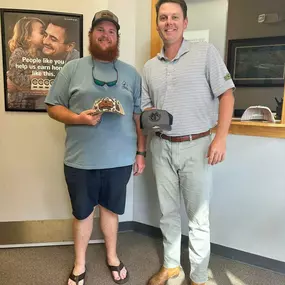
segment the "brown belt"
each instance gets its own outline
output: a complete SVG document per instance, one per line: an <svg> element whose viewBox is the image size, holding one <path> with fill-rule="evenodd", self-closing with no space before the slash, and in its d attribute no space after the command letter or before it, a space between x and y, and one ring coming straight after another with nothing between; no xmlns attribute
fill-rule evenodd
<svg viewBox="0 0 285 285"><path fill-rule="evenodd" d="M172 142L179 142L190 141L194 140L207 136L211 134L211 132L209 129L208 131L197 134L188 135L184 136L168 136L159 132L156 132L156 135L161 138Z"/></svg>

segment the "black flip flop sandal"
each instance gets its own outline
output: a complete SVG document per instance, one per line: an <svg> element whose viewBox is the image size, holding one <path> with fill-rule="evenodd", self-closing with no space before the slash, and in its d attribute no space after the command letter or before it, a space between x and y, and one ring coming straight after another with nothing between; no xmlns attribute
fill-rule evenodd
<svg viewBox="0 0 285 285"><path fill-rule="evenodd" d="M79 285L79 282L83 280L83 285L85 284L86 269L85 272L81 274L76 276L76 275L73 274L73 272L74 268L73 268L69 276L69 279L73 281L73 283L74 281L76 285Z"/></svg>
<svg viewBox="0 0 285 285"><path fill-rule="evenodd" d="M129 278L129 273L127 269L124 264L120 261L120 262L119 266L111 266L107 264L108 267L111 272L112 277L114 282L118 284L126 284L124 283L128 282ZM120 275L121 270L125 267L127 272L126 277L126 278L118 280L114 279L114 277L112 273L113 272L118 272L119 277Z"/></svg>

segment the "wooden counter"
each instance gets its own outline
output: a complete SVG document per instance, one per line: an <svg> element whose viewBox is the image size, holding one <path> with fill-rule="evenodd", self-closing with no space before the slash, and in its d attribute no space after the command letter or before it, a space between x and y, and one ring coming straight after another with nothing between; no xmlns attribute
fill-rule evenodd
<svg viewBox="0 0 285 285"><path fill-rule="evenodd" d="M233 120L230 127L229 134L238 135L256 136L265 137L281 138L285 138L285 124L277 123L255 122L245 122L237 121ZM215 132L215 129L213 129L213 132Z"/></svg>

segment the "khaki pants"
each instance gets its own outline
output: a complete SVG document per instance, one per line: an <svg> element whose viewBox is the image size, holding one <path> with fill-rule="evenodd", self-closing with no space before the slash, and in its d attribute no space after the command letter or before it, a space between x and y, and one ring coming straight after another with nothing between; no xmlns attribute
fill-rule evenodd
<svg viewBox="0 0 285 285"><path fill-rule="evenodd" d="M181 231L181 221L180 210L181 196L183 198L189 221L189 257L191 268L190 276L191 280L197 283L205 283L208 279L208 268L210 253L209 205L210 195L212 183L211 166L207 163L207 157L208 148L211 142L211 136L207 136L193 141L181 142L171 142L161 138L154 136L151 141L150 145L152 156L152 160L161 211L162 215L160 222L160 226L163 234L164 254L164 266L168 268L173 268L180 265Z"/></svg>

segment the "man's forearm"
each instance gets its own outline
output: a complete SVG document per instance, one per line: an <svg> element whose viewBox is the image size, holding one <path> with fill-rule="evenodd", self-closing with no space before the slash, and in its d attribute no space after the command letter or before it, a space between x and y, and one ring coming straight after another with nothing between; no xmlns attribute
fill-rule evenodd
<svg viewBox="0 0 285 285"><path fill-rule="evenodd" d="M74 113L65 107L60 105L56 105L54 106L48 105L47 110L50 117L58 121L68 125L77 124L79 124L79 115L75 113Z"/></svg>
<svg viewBox="0 0 285 285"><path fill-rule="evenodd" d="M146 141L147 137L141 133L142 134L137 133L137 151L141 152L145 152L146 150Z"/></svg>
<svg viewBox="0 0 285 285"><path fill-rule="evenodd" d="M217 128L216 133L216 137L221 138L225 138L228 134L228 133L232 119L234 103L234 97L231 89L230 89L220 96L219 101L220 99L219 108L219 115Z"/></svg>
<svg viewBox="0 0 285 285"><path fill-rule="evenodd" d="M138 114L134 114L134 119L136 124L137 142L137 151L144 152L146 151L146 142L147 136L144 135L141 128L140 127L140 115Z"/></svg>

